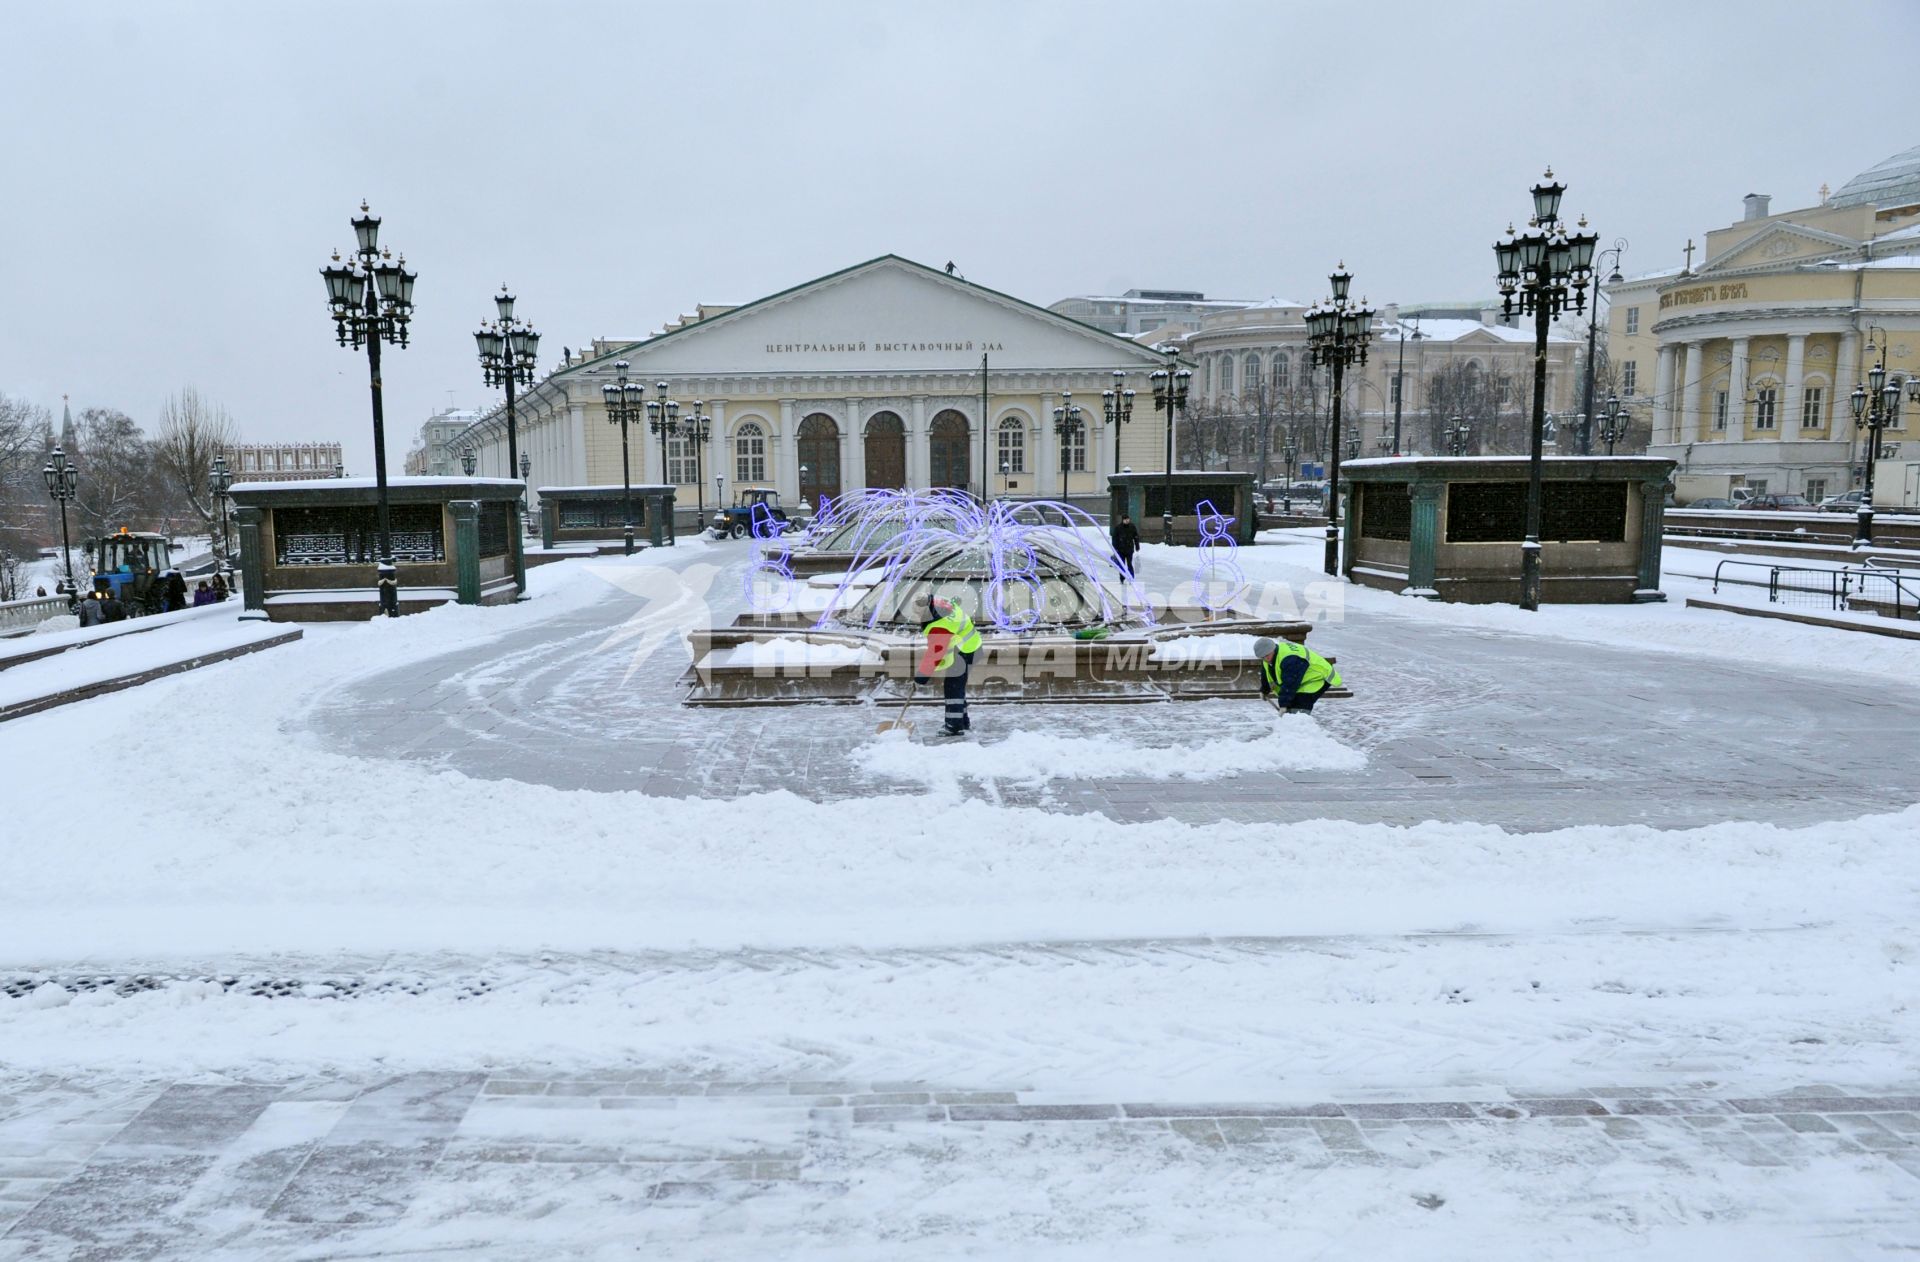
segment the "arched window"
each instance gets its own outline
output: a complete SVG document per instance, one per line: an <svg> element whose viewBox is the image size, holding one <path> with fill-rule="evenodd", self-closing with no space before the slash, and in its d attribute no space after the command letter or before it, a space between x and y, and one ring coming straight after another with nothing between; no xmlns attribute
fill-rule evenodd
<svg viewBox="0 0 1920 1262"><path fill-rule="evenodd" d="M1272 367L1273 389L1276 394L1284 395L1290 389L1290 370L1289 357L1284 354L1277 354L1273 360Z"/></svg>
<svg viewBox="0 0 1920 1262"><path fill-rule="evenodd" d="M1024 419L1017 415L1008 415L998 425L998 460L1003 471L1010 474L1024 473L1025 433Z"/></svg>
<svg viewBox="0 0 1920 1262"><path fill-rule="evenodd" d="M766 446L765 432L759 424L750 421L742 424L735 430L734 445L736 464L736 482L744 484L764 482L767 477Z"/></svg>
<svg viewBox="0 0 1920 1262"><path fill-rule="evenodd" d="M1222 396L1231 396L1234 392L1234 362L1231 355L1221 357L1220 363L1221 371L1220 385L1218 393Z"/></svg>
<svg viewBox="0 0 1920 1262"><path fill-rule="evenodd" d="M1242 378L1245 391L1250 395L1258 392L1262 381L1261 358L1258 353L1250 353L1244 357Z"/></svg>

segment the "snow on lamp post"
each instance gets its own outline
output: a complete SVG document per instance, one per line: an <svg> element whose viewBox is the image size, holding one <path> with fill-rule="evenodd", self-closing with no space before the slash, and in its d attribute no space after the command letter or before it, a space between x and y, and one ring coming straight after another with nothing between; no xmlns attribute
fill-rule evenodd
<svg viewBox="0 0 1920 1262"><path fill-rule="evenodd" d="M464 474L468 477L474 476L477 465L477 452L471 447L465 447L462 452L460 458Z"/></svg>
<svg viewBox="0 0 1920 1262"><path fill-rule="evenodd" d="M1559 212L1566 186L1554 181L1550 167L1541 183L1530 189L1535 209L1527 233L1516 235L1510 225L1505 239L1494 244L1504 315L1533 314L1535 353L1528 490L1519 607L1537 611L1541 595L1541 524L1543 489L1543 444L1546 426L1547 343L1552 320L1569 308L1583 314L1598 235L1582 231L1569 234ZM1583 216L1576 227L1586 228Z"/></svg>
<svg viewBox="0 0 1920 1262"><path fill-rule="evenodd" d="M1053 409L1054 430L1059 440L1058 446L1061 457L1061 494L1063 499L1070 498L1068 488L1070 477L1072 451L1085 451L1084 438L1085 429L1084 408L1073 402L1071 391L1062 393L1062 403ZM1116 390L1110 390L1103 393L1107 423L1116 426ZM1130 413L1130 398L1127 407Z"/></svg>
<svg viewBox="0 0 1920 1262"><path fill-rule="evenodd" d="M351 221L357 244L349 260L343 263L337 251L332 255L332 265L321 269L339 345L368 351L376 476L377 530L377 586L382 613L392 618L399 615L397 567L393 557L384 433L381 344L407 347L416 274L407 270L403 254L396 259L377 244L381 219L370 214L366 201L361 202L361 216Z"/></svg>
<svg viewBox="0 0 1920 1262"><path fill-rule="evenodd" d="M207 485L218 515L222 568L231 571L231 541L228 529L228 492L233 482L233 476L223 453L214 458L209 471Z"/></svg>
<svg viewBox="0 0 1920 1262"><path fill-rule="evenodd" d="M690 413L682 422L684 434L692 449L695 465L693 482L696 489L696 526L704 522L704 475L702 453L702 447L710 441L712 418L705 410L705 400L697 399L692 402Z"/></svg>
<svg viewBox="0 0 1920 1262"><path fill-rule="evenodd" d="M1867 386L1854 388L1850 400L1856 425L1866 430L1865 461L1863 491L1857 512L1854 549L1870 547L1873 519L1873 498L1876 463L1879 457L1881 431L1899 423L1903 382L1897 378L1889 380L1883 344L1880 362L1867 372Z"/></svg>
<svg viewBox="0 0 1920 1262"><path fill-rule="evenodd" d="M1604 405L1603 420L1601 436L1606 445L1608 456L1614 456L1616 443L1625 436L1625 421L1623 415L1623 405L1617 395L1610 393Z"/></svg>
<svg viewBox="0 0 1920 1262"><path fill-rule="evenodd" d="M1113 388L1103 392L1103 411L1105 423L1113 434L1114 448L1113 468L1118 469L1120 465L1120 445L1121 427L1130 422L1136 394L1135 390L1125 388L1126 371L1114 370L1113 375Z"/></svg>

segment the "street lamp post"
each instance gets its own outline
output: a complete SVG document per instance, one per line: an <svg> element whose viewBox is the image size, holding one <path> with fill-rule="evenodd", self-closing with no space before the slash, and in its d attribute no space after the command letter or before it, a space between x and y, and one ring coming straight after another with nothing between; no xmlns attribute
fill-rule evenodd
<svg viewBox="0 0 1920 1262"><path fill-rule="evenodd" d="M388 481L385 454L381 343L407 347L416 274L407 270L403 254L397 259L377 245L381 219L370 214L366 201L361 202L361 216L351 221L357 239L352 259L344 263L335 251L331 266L322 268L338 344L368 351L375 462L378 542L377 582L381 611L390 618L399 616L397 568L392 551Z"/></svg>
<svg viewBox="0 0 1920 1262"><path fill-rule="evenodd" d="M1305 315L1312 365L1332 368L1327 501L1328 518L1324 558L1324 571L1331 575L1339 573L1340 504L1339 483L1343 383L1346 368L1354 364L1365 365L1373 311L1362 302L1353 303L1349 296L1352 276L1341 263L1330 277L1332 299L1315 305Z"/></svg>
<svg viewBox="0 0 1920 1262"><path fill-rule="evenodd" d="M1543 452L1546 406L1547 344L1552 319L1569 307L1583 313L1598 235L1581 231L1569 234L1558 213L1565 186L1554 181L1550 168L1542 182L1531 189L1535 209L1526 233L1515 236L1510 226L1507 237L1494 245L1504 314L1510 318L1518 311L1535 315L1535 354L1527 511L1522 556L1520 608L1537 611L1541 594L1541 531ZM1584 216L1576 227L1585 229Z"/></svg>
<svg viewBox="0 0 1920 1262"><path fill-rule="evenodd" d="M1073 403L1071 391L1062 394L1063 403L1053 409L1054 426L1061 458L1061 494L1063 499L1070 498L1069 491L1071 438L1085 431L1084 410L1080 405ZM1117 425L1117 389L1103 392L1108 425ZM1126 409L1130 412L1132 391L1126 391ZM1116 377L1124 377L1122 373L1115 373Z"/></svg>
<svg viewBox="0 0 1920 1262"><path fill-rule="evenodd" d="M668 398L669 385L665 380L656 381L657 398L646 401L650 430L659 437L660 443L663 482L672 483L669 460L669 439L678 436L680 427L678 415L680 404ZM671 512L663 510L658 516L665 518L655 533L664 528L665 534L664 542L668 547L675 544L674 527Z"/></svg>
<svg viewBox="0 0 1920 1262"><path fill-rule="evenodd" d="M631 555L634 549L634 520L630 473L628 426L639 424L643 409L644 385L628 380L629 361L621 360L613 365L617 376L616 381L603 385L602 391L609 422L619 427L621 440L623 487L624 554Z"/></svg>
<svg viewBox="0 0 1920 1262"><path fill-rule="evenodd" d="M1616 442L1625 436L1626 424L1622 402L1616 394L1610 393L1604 405L1601 436L1606 445L1608 457L1614 455Z"/></svg>
<svg viewBox="0 0 1920 1262"><path fill-rule="evenodd" d="M1594 294L1594 314L1590 322L1583 396L1582 421L1579 439L1580 455L1592 455L1592 422L1594 417L1597 329L1600 318L1600 300L1603 291L1596 283ZM1612 269L1605 281L1609 284L1620 284L1624 279L1619 268L1620 257L1630 245L1625 238L1616 238L1613 245L1596 256L1595 269L1611 255Z"/></svg>
<svg viewBox="0 0 1920 1262"><path fill-rule="evenodd" d="M516 385L532 385L536 369L539 335L529 323L514 317L515 297L503 282L499 295L495 296L497 323L484 323L474 334L486 386L504 386L508 447L508 477L522 463L517 446ZM515 580L518 591L524 595L526 588L523 546L514 547ZM524 486L518 507L524 533L527 507Z"/></svg>
<svg viewBox="0 0 1920 1262"><path fill-rule="evenodd" d="M692 402L690 415L682 421L685 434L692 449L695 462L696 512L696 534L704 525L704 473L702 455L702 447L710 440L712 419L704 410L705 400L696 399Z"/></svg>
<svg viewBox="0 0 1920 1262"><path fill-rule="evenodd" d="M1294 478L1299 451L1297 440L1290 431L1283 444L1282 452L1286 467L1286 478L1283 488L1283 512L1291 516L1291 488Z"/></svg>
<svg viewBox="0 0 1920 1262"><path fill-rule="evenodd" d="M519 471L523 485L530 485L531 465L530 454L522 451L519 455ZM523 493L521 505L522 515L522 528L524 532L531 533L530 501L530 493Z"/></svg>
<svg viewBox="0 0 1920 1262"><path fill-rule="evenodd" d="M477 465L477 452L470 446L463 449L460 458L464 473L468 477L474 476Z"/></svg>
<svg viewBox="0 0 1920 1262"><path fill-rule="evenodd" d="M71 550L67 506L76 498L79 479L77 467L69 463L64 450L56 445L42 472L50 496L59 506L61 520L66 591L71 595L77 592L71 561Z"/></svg>
<svg viewBox="0 0 1920 1262"><path fill-rule="evenodd" d="M1126 371L1116 370L1112 374L1114 387L1103 392L1103 410L1105 423L1113 434L1114 448L1113 468L1117 471L1121 468L1120 453L1121 427L1130 422L1136 394L1134 390L1125 388Z"/></svg>
<svg viewBox="0 0 1920 1262"><path fill-rule="evenodd" d="M1391 454L1397 456L1401 453L1403 400L1405 392L1404 359L1407 340L1424 340L1419 328L1419 318L1415 315L1412 319L1414 328L1410 335L1402 323L1397 329L1399 348L1394 390L1394 418L1391 442Z"/></svg>
<svg viewBox="0 0 1920 1262"><path fill-rule="evenodd" d="M1445 429L1444 434L1448 442L1450 454L1456 457L1465 456L1471 435L1471 427L1463 418L1456 416L1451 419L1451 424Z"/></svg>
<svg viewBox="0 0 1920 1262"><path fill-rule="evenodd" d="M1155 371L1150 375L1156 411L1164 411L1166 415L1165 448L1164 495L1162 520L1163 530L1162 543L1173 544L1173 475L1175 456L1175 425L1177 414L1186 407L1192 374L1190 370L1169 368ZM1169 363L1177 363L1177 359L1170 359Z"/></svg>
<svg viewBox="0 0 1920 1262"><path fill-rule="evenodd" d="M233 482L233 476L223 453L217 455L212 462L208 477L208 491L215 504L219 519L222 569L231 572L231 537L228 529L227 500L228 492Z"/></svg>
<svg viewBox="0 0 1920 1262"><path fill-rule="evenodd" d="M1853 547L1857 549L1870 547L1873 518L1872 498L1882 429L1899 423L1902 382L1897 378L1889 380L1883 345L1880 362L1868 371L1866 387L1856 386L1850 397L1856 427L1863 427L1867 435L1865 450L1865 473L1862 497L1857 510L1856 533ZM1920 391L1915 391L1914 398L1920 402Z"/></svg>

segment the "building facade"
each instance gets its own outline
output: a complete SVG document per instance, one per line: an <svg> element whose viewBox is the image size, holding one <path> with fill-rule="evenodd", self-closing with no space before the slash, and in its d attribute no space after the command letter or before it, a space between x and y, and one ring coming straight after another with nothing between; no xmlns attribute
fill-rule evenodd
<svg viewBox="0 0 1920 1262"><path fill-rule="evenodd" d="M1860 485L1864 476L1864 435L1853 422L1848 396L1877 362L1902 379L1920 370L1920 147L1871 167L1815 206L1772 214L1769 197L1748 194L1741 220L1707 233L1700 263L1609 286L1608 345L1614 367L1650 404L1654 438L1649 454L1675 459L1678 474L1712 474L1760 492L1801 494L1816 500ZM1882 437L1895 451L1913 423L1905 420Z"/></svg>
<svg viewBox="0 0 1920 1262"><path fill-rule="evenodd" d="M961 487L992 496L1102 496L1112 470L1163 468L1165 420L1154 410L1148 373L1169 366L1169 356L922 264L889 255L634 342L605 342L520 395L516 418L520 448L532 457L532 487L622 484L621 430L609 420L602 389L616 380L620 361L653 399L663 382L684 423L696 400L712 420L710 441L657 437L644 421L628 427L627 474L634 484L672 484L681 509L731 498L737 487L775 487L789 504L865 487ZM504 408L491 409L453 440L475 448L481 475L508 476ZM1138 392L1131 421L1116 438L1103 424L1101 392L1114 386L1115 376ZM1078 435L1058 435L1053 410L1070 404L1082 408Z"/></svg>
<svg viewBox="0 0 1920 1262"><path fill-rule="evenodd" d="M236 444L223 450L236 481L257 482L292 481L340 477L343 471L342 444L335 442L257 443Z"/></svg>
<svg viewBox="0 0 1920 1262"><path fill-rule="evenodd" d="M1437 432L1457 415L1477 431L1469 450L1493 452L1510 445L1529 423L1534 352L1532 331L1499 324L1492 309L1465 319L1460 304L1434 305L1440 316L1421 316L1422 308L1385 306L1377 315L1367 362L1346 371L1342 399L1344 456L1391 453L1396 406L1400 417L1402 454L1444 454ZM1312 368L1305 322L1308 304L1276 298L1209 317L1200 328L1175 343L1194 366L1194 394L1203 412L1229 419L1267 417L1274 444L1292 436L1302 454L1323 459L1331 377L1327 370ZM1581 361L1579 340L1555 330L1548 344L1548 412L1563 415L1578 407Z"/></svg>
<svg viewBox="0 0 1920 1262"><path fill-rule="evenodd" d="M1074 296L1050 304L1048 310L1110 333L1134 338L1173 325L1196 328L1206 317L1247 305L1249 300L1227 299L1209 299L1200 291L1131 289L1118 296Z"/></svg>
<svg viewBox="0 0 1920 1262"><path fill-rule="evenodd" d="M479 419L480 414L477 410L449 408L430 417L423 425L414 445L405 458L404 471L407 475L451 477L461 474L460 451L456 444L457 437Z"/></svg>

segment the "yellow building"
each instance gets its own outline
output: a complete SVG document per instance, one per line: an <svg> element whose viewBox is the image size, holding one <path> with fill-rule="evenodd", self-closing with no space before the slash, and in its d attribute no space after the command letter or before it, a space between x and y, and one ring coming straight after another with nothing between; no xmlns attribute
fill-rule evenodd
<svg viewBox="0 0 1920 1262"><path fill-rule="evenodd" d="M1868 169L1816 206L1774 214L1765 195L1749 194L1740 221L1709 232L1698 264L1609 285L1608 348L1623 394L1649 405L1654 440L1648 454L1676 459L1676 475L1716 475L1759 492L1796 493L1813 500L1860 485L1864 475L1864 433L1854 425L1848 398L1869 367L1883 359L1892 377L1920 373L1920 151L1918 146ZM1903 439L1905 425L1885 431L1882 449Z"/></svg>
<svg viewBox="0 0 1920 1262"><path fill-rule="evenodd" d="M673 484L683 517L744 485L777 487L788 504L866 487L958 487L993 496L1104 497L1110 472L1164 468L1165 414L1154 411L1150 374L1171 364L1170 356L935 269L889 254L739 307L708 307L649 339L600 343L522 395L517 410L518 447L530 456L533 486L621 486L623 478L621 434L609 420L602 393L625 362L630 380L680 405L681 434L662 440L643 421L629 429L625 474L636 484ZM495 407L462 433L453 445L474 448L482 475L509 476L504 408ZM1104 423L1101 394L1117 383L1136 392L1131 420L1115 434ZM698 445L684 432L695 400L711 420L710 439ZM1079 407L1080 426L1065 435L1056 430L1055 407Z"/></svg>

